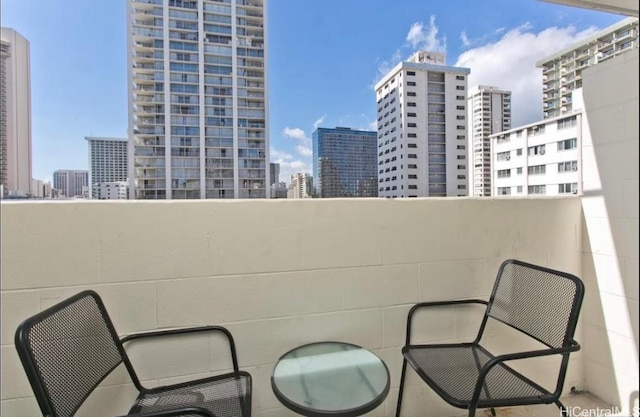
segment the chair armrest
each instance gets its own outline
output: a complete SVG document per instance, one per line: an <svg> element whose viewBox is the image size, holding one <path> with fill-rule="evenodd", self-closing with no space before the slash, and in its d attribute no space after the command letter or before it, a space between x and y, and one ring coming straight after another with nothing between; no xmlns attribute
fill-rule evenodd
<svg viewBox="0 0 640 417"><path fill-rule="evenodd" d="M507 361L525 359L545 356L558 355L565 355L574 352L579 351L581 347L577 341L571 339L568 345L558 348L552 348L512 353L499 355L489 360L480 370L477 383L474 392L472 399L471 404L477 404L484 381L490 369L496 365Z"/></svg>
<svg viewBox="0 0 640 417"><path fill-rule="evenodd" d="M405 345L410 345L410 340L413 317L414 313L418 310L423 308L432 307L445 306L450 305L473 304L481 304L488 305L487 301L479 299L466 299L462 300L439 301L431 302L423 302L415 304L410 310L408 314L406 336L406 340Z"/></svg>
<svg viewBox="0 0 640 417"><path fill-rule="evenodd" d="M139 417L175 417L187 415L198 415L208 417L217 417L211 412L203 408L199 407L183 407L181 408L144 413L136 414L132 416ZM117 416L120 417L131 417L131 415L126 416Z"/></svg>
<svg viewBox="0 0 640 417"><path fill-rule="evenodd" d="M170 336L187 334L213 331L214 332L221 332L226 336L228 341L232 359L234 371L238 372L239 370L234 340L230 332L225 328L221 326L216 326L210 325L208 326L170 329L136 333L127 335L121 338L121 342L123 345L128 342L135 340L154 337L165 336Z"/></svg>

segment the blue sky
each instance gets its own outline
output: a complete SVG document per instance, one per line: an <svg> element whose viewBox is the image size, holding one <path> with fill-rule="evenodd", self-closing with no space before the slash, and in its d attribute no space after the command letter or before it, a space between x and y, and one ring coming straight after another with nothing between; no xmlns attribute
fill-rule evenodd
<svg viewBox="0 0 640 417"><path fill-rule="evenodd" d="M536 0L321 0L269 0L267 10L271 161L281 163L281 180L288 182L290 173L311 171L310 137L315 127L343 126L366 129L372 128L376 109L372 87L380 74L418 49L446 51L448 64L471 68L469 86L487 84L513 90L513 127L541 118L541 71L535 68L536 61L622 19L616 15L556 5ZM87 146L84 136L127 137L127 113L125 0L1 0L1 23L18 31L31 42L33 162L35 179L51 179L54 169L87 169Z"/></svg>

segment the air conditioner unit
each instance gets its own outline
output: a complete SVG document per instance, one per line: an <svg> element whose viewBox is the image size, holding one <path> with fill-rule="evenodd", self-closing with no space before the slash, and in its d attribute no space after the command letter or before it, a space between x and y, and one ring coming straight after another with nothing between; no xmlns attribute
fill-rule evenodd
<svg viewBox="0 0 640 417"><path fill-rule="evenodd" d="M573 172L574 171L577 171L579 169L577 168L579 167L576 166L572 167Z"/></svg>
<svg viewBox="0 0 640 417"><path fill-rule="evenodd" d="M572 193L572 194L576 194L579 192L577 190L573 190Z"/></svg>
<svg viewBox="0 0 640 417"><path fill-rule="evenodd" d="M541 150L540 150L539 154L542 155L544 155L545 154L545 150L543 149Z"/></svg>
<svg viewBox="0 0 640 417"><path fill-rule="evenodd" d="M507 160L510 160L510 156L506 156L505 159L505 160L509 161Z"/></svg>

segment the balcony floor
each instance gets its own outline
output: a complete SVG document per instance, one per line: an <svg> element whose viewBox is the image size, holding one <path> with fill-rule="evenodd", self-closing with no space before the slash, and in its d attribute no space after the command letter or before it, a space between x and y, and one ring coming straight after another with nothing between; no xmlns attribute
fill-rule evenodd
<svg viewBox="0 0 640 417"><path fill-rule="evenodd" d="M616 415L615 410L612 406L608 404L588 393L571 394L561 398L563 404L569 408L569 413L566 417ZM507 407L496 409L496 417L560 417L559 409L554 405L534 405L522 407ZM486 417L491 416L489 409L482 409L477 414L478 417ZM457 416L468 416L465 412Z"/></svg>

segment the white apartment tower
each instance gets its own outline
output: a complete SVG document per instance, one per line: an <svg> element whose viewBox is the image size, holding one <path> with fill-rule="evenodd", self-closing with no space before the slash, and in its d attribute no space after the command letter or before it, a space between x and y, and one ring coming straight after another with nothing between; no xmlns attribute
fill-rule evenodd
<svg viewBox="0 0 640 417"><path fill-rule="evenodd" d="M469 195L478 196L491 196L491 146L490 135L511 129L511 92L494 87L480 85L470 89L468 95L468 120L470 124L469 141L469 156L470 160L469 175Z"/></svg>
<svg viewBox="0 0 640 417"><path fill-rule="evenodd" d="M378 196L383 197L403 197L464 196L468 195L467 110L467 77L470 69L446 66L444 53L418 51L406 61L399 63L375 85L377 103L378 129Z"/></svg>
<svg viewBox="0 0 640 417"><path fill-rule="evenodd" d="M128 140L124 138L84 137L88 144L89 170L89 189L91 192L91 198L100 198L100 189L97 184L108 183L118 183L127 181L128 177L128 167L127 163L128 155Z"/></svg>
<svg viewBox="0 0 640 417"><path fill-rule="evenodd" d="M53 187L59 191L60 195L68 198L83 197L89 197L84 194L89 192L88 191L89 172L85 170L58 170L53 173Z"/></svg>
<svg viewBox="0 0 640 417"><path fill-rule="evenodd" d="M287 190L287 198L289 199L312 198L313 182L313 177L308 174L304 173L299 173L290 176L290 184Z"/></svg>
<svg viewBox="0 0 640 417"><path fill-rule="evenodd" d="M0 199L5 195L16 196L26 196L32 194L32 143L31 120L30 65L30 45L28 40L12 29L2 27L1 31L0 52L0 188Z"/></svg>
<svg viewBox="0 0 640 417"><path fill-rule="evenodd" d="M126 0L128 8L129 148L130 198L145 199L264 198L269 197L269 160L267 90L267 56L265 25L266 0Z"/></svg>
<svg viewBox="0 0 640 417"><path fill-rule="evenodd" d="M609 59L614 56L638 48L639 44L638 37L638 18L629 17L581 41L538 62L536 66L542 68L543 82L543 110L544 118L553 118L571 112L573 108L571 92L576 89L582 87L582 72L587 68Z"/></svg>

